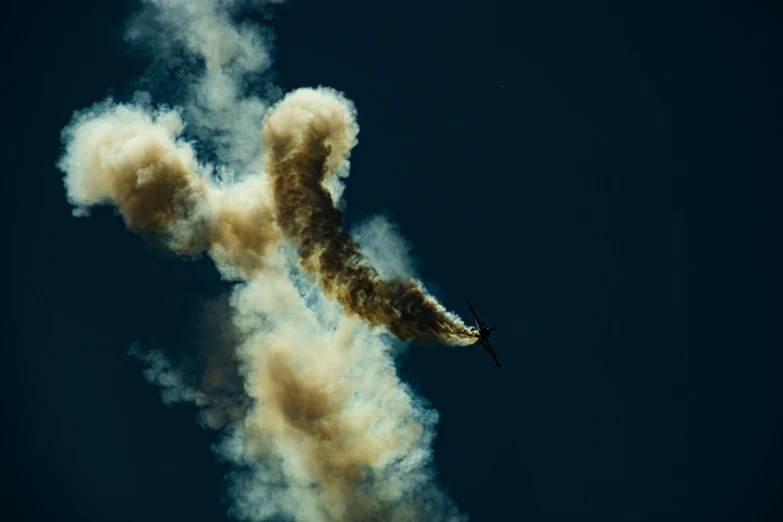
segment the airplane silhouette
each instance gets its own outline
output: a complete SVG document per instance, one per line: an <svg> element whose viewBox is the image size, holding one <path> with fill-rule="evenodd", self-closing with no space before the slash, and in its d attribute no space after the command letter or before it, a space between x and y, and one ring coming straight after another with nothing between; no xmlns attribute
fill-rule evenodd
<svg viewBox="0 0 783 522"><path fill-rule="evenodd" d="M477 315L469 300L467 301L477 326L476 328L471 328L472 331L478 335L478 340L473 344L481 344L484 348L484 350L490 354L499 369L501 366L489 341L490 331L497 330L497 326L489 327L478 319Z"/></svg>

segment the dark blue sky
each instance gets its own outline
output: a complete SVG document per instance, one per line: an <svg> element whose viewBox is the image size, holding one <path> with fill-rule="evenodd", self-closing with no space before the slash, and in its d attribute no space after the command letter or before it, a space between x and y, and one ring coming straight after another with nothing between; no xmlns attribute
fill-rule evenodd
<svg viewBox="0 0 783 522"><path fill-rule="evenodd" d="M388 214L412 243L420 272L447 307L467 317L470 297L483 319L501 326L493 341L504 368L497 370L481 349L412 348L401 364L401 373L442 414L434 450L443 485L472 520L587 521L667 521L780 520L783 425L781 414L780 182L783 69L779 9L771 2L529 2L436 2L424 3L296 0L275 9L277 83L286 89L323 84L344 91L357 105L361 130L345 194L349 224L378 211ZM227 291L210 261L187 262L152 251L107 208L84 220L72 219L58 170L59 133L74 111L112 94L124 98L147 62L122 42L122 26L134 7L132 3L77 0L8 6L2 22L4 124L3 213L6 274L4 324L4 512L25 520L134 521L225 520L222 476L227 470L208 449L217 434L199 429L192 406L165 407L126 351L134 340L187 348L197 335L202 302Z"/></svg>

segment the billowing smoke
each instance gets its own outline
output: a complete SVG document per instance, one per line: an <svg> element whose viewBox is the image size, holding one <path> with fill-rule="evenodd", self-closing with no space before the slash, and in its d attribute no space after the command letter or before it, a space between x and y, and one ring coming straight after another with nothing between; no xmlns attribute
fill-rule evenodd
<svg viewBox="0 0 783 522"><path fill-rule="evenodd" d="M134 348L130 352L147 363L146 379L162 387L166 403L186 401L201 407L201 424L224 433L216 452L236 467L230 478L231 514L246 520L348 521L365 520L412 521L461 519L454 505L436 486L430 448L438 416L398 378L385 330L404 340L466 345L474 340L470 331L410 277L410 270L385 270L383 279L353 237L344 230L339 203L341 184L349 169L348 156L358 134L354 106L338 92L325 88L296 90L272 106L246 93L249 75L268 66L253 53L269 54L256 27L233 21L246 3L238 0L149 0L131 25L133 40L165 25L166 39L155 38L158 61L183 65L177 53L194 59L178 78L186 80L176 106L153 107L150 94L137 94L131 103L105 101L77 113L63 132L65 150L59 164L75 215L86 216L93 205L113 205L128 227L153 245L187 257L207 252L225 277L235 282L230 296L207 305L198 356L174 359L159 351ZM216 161L198 160L197 151L209 146Z"/></svg>
<svg viewBox="0 0 783 522"><path fill-rule="evenodd" d="M271 67L270 46L272 35L261 26L247 22L236 23L235 17L245 11L256 17L268 14L269 4L281 2L260 0L142 0L143 8L132 17L126 35L130 43L153 59L149 72L140 83L158 91L175 92L188 124L189 134L209 147L209 151L222 165L239 173L258 168L260 149L258 131L267 103L261 98L265 94L276 95L278 90L270 82L259 82Z"/></svg>
<svg viewBox="0 0 783 522"><path fill-rule="evenodd" d="M151 242L161 244L175 252L191 256L208 249L217 260L230 263L243 274L253 273L262 265L265 249L277 241L277 232L272 220L264 178L258 175L249 177L231 186L220 186L209 179L210 169L197 163L192 146L178 137L184 129L180 115L170 110L153 111L141 105L117 105L107 102L78 114L63 134L68 148L59 165L66 173L65 183L69 200L77 207L77 213L85 213L87 207L98 204L114 204L130 230L140 232Z"/></svg>
<svg viewBox="0 0 783 522"><path fill-rule="evenodd" d="M262 136L267 155L276 219L280 228L295 244L303 267L316 274L320 285L327 294L337 299L346 309L373 324L384 327L403 340L414 338L419 342L470 341L472 336L468 328L455 316L449 313L411 278L380 279L377 270L367 262L354 238L343 230L343 216L325 185L347 159L351 148L355 145L358 128L355 121L355 109L349 101L332 90L322 89L300 89L289 94L268 113L264 121Z"/></svg>

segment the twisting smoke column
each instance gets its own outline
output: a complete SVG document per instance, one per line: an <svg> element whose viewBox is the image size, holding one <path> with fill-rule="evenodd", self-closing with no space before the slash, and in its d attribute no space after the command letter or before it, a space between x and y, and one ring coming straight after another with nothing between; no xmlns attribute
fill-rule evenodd
<svg viewBox="0 0 783 522"><path fill-rule="evenodd" d="M333 90L321 89L300 89L289 94L266 115L262 133L271 181L276 219L283 233L295 242L303 268L316 274L325 293L335 298L349 311L377 326L383 326L402 340L415 339L423 343L443 342L469 344L473 338L470 331L459 318L448 312L412 279L381 280L376 269L372 267L360 252L358 244L351 235L343 231L343 217L324 184L337 174L337 168L348 158L350 150L356 143L357 128L353 105Z"/></svg>
<svg viewBox="0 0 783 522"><path fill-rule="evenodd" d="M94 205L113 205L129 228L157 246L187 257L208 252L225 278L236 282L229 298L207 307L198 357L172 360L161 352L131 348L131 353L146 362L145 378L163 388L164 402L187 401L199 406L201 424L223 433L215 452L236 466L230 477L231 515L253 521L280 519L310 522L388 521L393 522L457 521L464 518L436 484L431 448L438 416L398 377L383 328L402 339L458 345L474 341L470 331L411 278L382 279L344 228L334 186L349 171L347 158L358 133L354 106L338 92L324 88L295 90L270 109L265 101L245 92L249 77L267 68L269 52L259 31L249 24L237 24L232 17L251 0L144 0L145 7L133 20L130 39L144 44L164 68L196 63L203 68L188 71L180 106L153 108L150 94L138 94L133 103L118 104L109 99L77 114L63 132L65 149L58 166L64 173L67 196L77 216L85 216ZM193 138L213 150L218 166L197 160Z"/></svg>

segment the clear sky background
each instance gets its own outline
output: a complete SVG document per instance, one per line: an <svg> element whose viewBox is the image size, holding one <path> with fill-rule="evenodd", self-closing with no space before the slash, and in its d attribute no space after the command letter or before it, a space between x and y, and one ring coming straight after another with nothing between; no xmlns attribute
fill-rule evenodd
<svg viewBox="0 0 783 522"><path fill-rule="evenodd" d="M780 521L783 447L780 267L781 99L783 84L779 7L773 2L686 1L682 2L395 2L294 0L274 9L276 82L285 89L328 84L356 102L361 130L345 194L348 225L379 211L389 216L411 242L420 275L447 307L468 319L468 297L486 322L500 325L492 340L503 367L498 371L480 348L410 347L399 371L441 414L434 451L442 485L473 521ZM59 133L74 111L111 95L127 100L147 62L122 41L122 30L134 3L78 0L7 5L2 19L3 79L3 297L3 514L13 521L226 521L222 476L228 471L209 449L218 436L197 426L194 406L166 407L141 374L142 364L125 353L135 340L185 348L194 342L204 300L227 292L210 259L190 263L152 251L107 208L82 221L72 218L56 162L61 151Z"/></svg>

